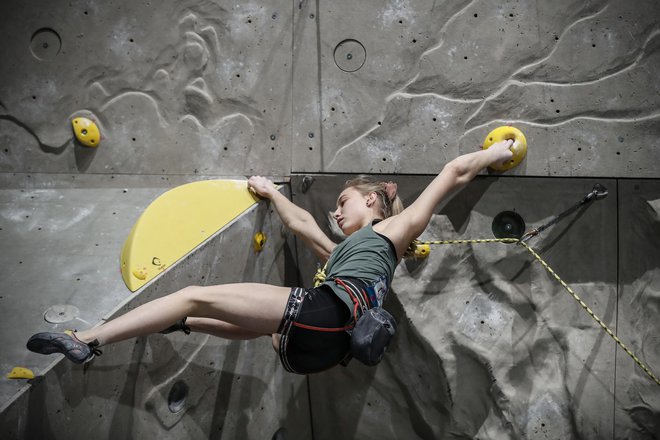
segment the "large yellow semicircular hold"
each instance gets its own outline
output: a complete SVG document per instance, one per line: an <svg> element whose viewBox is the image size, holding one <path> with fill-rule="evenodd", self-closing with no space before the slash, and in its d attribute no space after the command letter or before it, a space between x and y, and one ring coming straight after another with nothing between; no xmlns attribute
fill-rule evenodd
<svg viewBox="0 0 660 440"><path fill-rule="evenodd" d="M232 221L257 202L257 198L247 189L247 182L238 180L209 180L186 184L165 192L150 204L136 222L126 240L121 253L121 271L123 279L129 289L134 292ZM246 241L248 247L250 242L248 237Z"/></svg>

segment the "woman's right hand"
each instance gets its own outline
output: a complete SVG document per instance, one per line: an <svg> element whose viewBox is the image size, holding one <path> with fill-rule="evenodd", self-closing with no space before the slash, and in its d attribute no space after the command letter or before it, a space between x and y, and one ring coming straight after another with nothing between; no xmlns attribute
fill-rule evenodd
<svg viewBox="0 0 660 440"><path fill-rule="evenodd" d="M265 198L270 199L274 191L278 191L277 190L274 184L270 179L260 176L253 176L248 179L248 189L256 194L261 197Z"/></svg>

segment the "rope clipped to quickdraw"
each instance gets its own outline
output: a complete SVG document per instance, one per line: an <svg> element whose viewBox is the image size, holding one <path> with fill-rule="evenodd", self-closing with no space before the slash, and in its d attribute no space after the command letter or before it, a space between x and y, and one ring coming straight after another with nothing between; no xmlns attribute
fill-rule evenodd
<svg viewBox="0 0 660 440"><path fill-rule="evenodd" d="M657 385L660 385L660 381L646 365L633 353L581 299L532 248L523 241L515 238L503 238L499 239L483 239L461 240L425 241L414 240L412 246L420 245L451 244L493 243L516 243L521 245L531 253L542 265L564 288L578 303L599 325L636 363Z"/></svg>

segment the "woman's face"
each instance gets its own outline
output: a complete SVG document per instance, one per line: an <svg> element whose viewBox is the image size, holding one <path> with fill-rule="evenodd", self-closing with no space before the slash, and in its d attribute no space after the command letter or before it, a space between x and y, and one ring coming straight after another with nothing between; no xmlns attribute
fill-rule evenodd
<svg viewBox="0 0 660 440"><path fill-rule="evenodd" d="M374 206L371 195L363 195L356 188L350 187L343 190L339 196L337 202L337 208L333 215L343 233L349 235L360 229L371 221L374 216L373 209L368 204Z"/></svg>

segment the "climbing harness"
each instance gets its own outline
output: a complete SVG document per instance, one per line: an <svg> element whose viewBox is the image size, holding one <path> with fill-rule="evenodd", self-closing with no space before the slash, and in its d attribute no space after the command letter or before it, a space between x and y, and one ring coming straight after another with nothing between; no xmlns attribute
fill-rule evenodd
<svg viewBox="0 0 660 440"><path fill-rule="evenodd" d="M395 318L382 307L387 290L387 283L381 279L371 285L352 279L345 279L334 278L333 281L348 293L354 305L352 312L351 320L346 326L333 328L313 326L293 321L294 326L308 330L324 332L347 332L351 338L349 355L340 363L346 366L352 357L369 366L375 366L381 361L391 340L396 333L397 325ZM321 283L325 280L325 266L316 273L315 282ZM322 272L322 279L318 275Z"/></svg>
<svg viewBox="0 0 660 440"><path fill-rule="evenodd" d="M583 301L575 292L572 288L565 283L548 264L544 261L542 257L529 246L526 241L537 233L524 240L525 236L521 239L511 238L482 239L460 240L426 241L413 241L415 245L419 244L432 245L457 244L504 243L515 243L519 244L532 254L533 257L542 264L542 265L578 303L599 325L636 363L657 385L660 385L660 381L646 365L635 355Z"/></svg>

